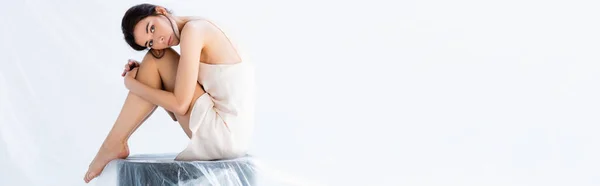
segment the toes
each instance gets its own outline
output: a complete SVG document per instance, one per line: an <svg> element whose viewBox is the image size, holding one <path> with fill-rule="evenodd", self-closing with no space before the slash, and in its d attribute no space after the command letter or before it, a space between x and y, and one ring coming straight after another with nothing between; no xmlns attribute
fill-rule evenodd
<svg viewBox="0 0 600 186"><path fill-rule="evenodd" d="M88 183L95 177L95 174L92 172L87 172L84 179L85 182Z"/></svg>

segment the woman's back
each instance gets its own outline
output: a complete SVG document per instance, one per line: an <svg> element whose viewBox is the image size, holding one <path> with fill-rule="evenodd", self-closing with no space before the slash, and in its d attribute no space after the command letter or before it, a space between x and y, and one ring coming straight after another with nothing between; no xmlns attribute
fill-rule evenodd
<svg viewBox="0 0 600 186"><path fill-rule="evenodd" d="M217 25L213 22L205 18L199 17L184 17L182 18L190 20L188 23L193 22L203 22L210 26L205 27L203 34L203 37L205 44L201 52L200 61L207 64L229 64L241 62L242 60L235 46L223 30Z"/></svg>

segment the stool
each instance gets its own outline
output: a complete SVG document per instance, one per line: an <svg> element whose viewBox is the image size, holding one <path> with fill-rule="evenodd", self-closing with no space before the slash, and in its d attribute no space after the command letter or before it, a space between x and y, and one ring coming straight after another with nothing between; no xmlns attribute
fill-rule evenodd
<svg viewBox="0 0 600 186"><path fill-rule="evenodd" d="M138 186L159 185L163 186L180 185L220 185L243 186L250 186L255 185L255 176L256 170L250 156L246 156L234 159L207 161L175 161L176 154L143 154L139 155L130 156L126 159L119 159L111 161L105 168L102 173L98 178L99 185Z"/></svg>

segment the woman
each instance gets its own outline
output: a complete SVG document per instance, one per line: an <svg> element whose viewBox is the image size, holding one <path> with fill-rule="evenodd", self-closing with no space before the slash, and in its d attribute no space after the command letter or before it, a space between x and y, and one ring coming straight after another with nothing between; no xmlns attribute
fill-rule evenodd
<svg viewBox="0 0 600 186"><path fill-rule="evenodd" d="M185 149L177 155L176 160L204 160L227 159L243 156L247 152L254 124L254 73L251 64L242 61L235 48L224 33L215 25L208 20L196 17L176 16L163 7L150 4L139 4L128 9L122 20L122 29L125 41L134 49L139 51L149 49L141 63L131 60L126 64L123 74L126 86L130 91L115 123L102 145L84 177L86 183L98 176L110 161L119 158L126 158L129 154L127 141L130 136L154 111L159 106L164 108L174 121L178 121L190 141ZM181 56L170 47L180 45Z"/></svg>

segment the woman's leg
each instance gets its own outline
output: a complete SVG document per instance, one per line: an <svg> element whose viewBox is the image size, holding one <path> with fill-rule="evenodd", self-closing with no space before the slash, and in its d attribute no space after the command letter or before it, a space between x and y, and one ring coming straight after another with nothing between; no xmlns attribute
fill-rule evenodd
<svg viewBox="0 0 600 186"><path fill-rule="evenodd" d="M118 117L116 122L113 127L92 163L84 179L87 182L99 175L107 163L114 159L127 157L129 153L127 146L127 141L131 135L155 110L157 106L130 92ZM174 49L167 49L165 55L160 59L155 59L149 52L143 59L138 71L136 79L152 87L173 92L175 84L176 75L179 59L179 55ZM186 135L191 138L191 132L189 128L189 119L193 105L196 99L206 92L196 83L194 97L186 115L175 115Z"/></svg>
<svg viewBox="0 0 600 186"><path fill-rule="evenodd" d="M157 60L156 64L162 81L162 89L168 91L173 92L175 87L175 83L179 60L180 56L174 49L170 48L165 50L165 54L162 58ZM192 133L189 128L189 122L191 111L197 98L206 92L204 90L197 82L195 89L194 95L192 101L188 110L185 115L175 115L178 121L186 135L191 138Z"/></svg>
<svg viewBox="0 0 600 186"><path fill-rule="evenodd" d="M131 135L138 127L144 121L153 113L157 106L130 92L129 92L121 111L116 121L99 150L96 156L90 165L84 179L86 183L101 173L107 163L114 159L127 157L130 154L127 146L127 141ZM139 68L136 79L143 83L155 88L161 88L161 81L155 61L152 58L151 54L147 54L142 61Z"/></svg>

